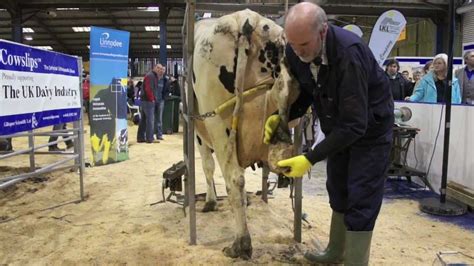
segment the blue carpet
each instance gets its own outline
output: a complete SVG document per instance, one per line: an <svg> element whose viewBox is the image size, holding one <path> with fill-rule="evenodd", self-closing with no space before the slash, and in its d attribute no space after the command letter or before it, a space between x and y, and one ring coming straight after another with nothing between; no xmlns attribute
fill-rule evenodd
<svg viewBox="0 0 474 266"><path fill-rule="evenodd" d="M434 197L439 199L439 195L420 185L413 182L409 182L405 179L395 178L388 178L385 183L384 201L388 203L391 201L399 199L408 199L418 201L422 199ZM474 231L474 213L468 211L465 215L459 216L439 216L427 214L419 211L419 215L425 217L429 218L436 221L444 222L454 224L463 228Z"/></svg>

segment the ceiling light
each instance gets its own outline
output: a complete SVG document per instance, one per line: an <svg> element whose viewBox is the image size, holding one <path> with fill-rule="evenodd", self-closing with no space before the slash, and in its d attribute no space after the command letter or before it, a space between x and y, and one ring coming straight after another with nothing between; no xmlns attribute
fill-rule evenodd
<svg viewBox="0 0 474 266"><path fill-rule="evenodd" d="M76 32L90 32L90 27L72 27L73 31Z"/></svg>
<svg viewBox="0 0 474 266"><path fill-rule="evenodd" d="M24 33L34 33L34 30L31 28L23 28L22 31Z"/></svg>
<svg viewBox="0 0 474 266"><path fill-rule="evenodd" d="M203 14L203 18L211 18L212 17L212 13L208 12L206 12Z"/></svg>
<svg viewBox="0 0 474 266"><path fill-rule="evenodd" d="M26 35L25 34L24 39L28 41L32 41L33 39L33 37L28 35Z"/></svg>
<svg viewBox="0 0 474 266"><path fill-rule="evenodd" d="M155 49L159 49L160 47L160 45L152 45L152 48ZM168 49L171 49L171 45L166 45L167 50Z"/></svg>
<svg viewBox="0 0 474 266"><path fill-rule="evenodd" d="M45 50L52 50L54 49L50 46L34 46L37 48Z"/></svg>
<svg viewBox="0 0 474 266"><path fill-rule="evenodd" d="M79 10L79 8L56 8L56 10L61 11L68 11L75 10Z"/></svg>
<svg viewBox="0 0 474 266"><path fill-rule="evenodd" d="M145 30L148 31L160 31L160 27L158 26L145 26Z"/></svg>
<svg viewBox="0 0 474 266"><path fill-rule="evenodd" d="M137 9L141 11L154 12L159 12L159 7L138 7Z"/></svg>

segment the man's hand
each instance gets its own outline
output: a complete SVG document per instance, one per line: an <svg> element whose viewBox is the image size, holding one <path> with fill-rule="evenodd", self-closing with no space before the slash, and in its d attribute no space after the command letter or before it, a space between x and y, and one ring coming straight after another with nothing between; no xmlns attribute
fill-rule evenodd
<svg viewBox="0 0 474 266"><path fill-rule="evenodd" d="M302 177L311 167L312 166L308 159L303 155L298 156L283 160L277 162L277 166L283 168L288 168L288 170L282 174L286 175L285 176L294 178L295 177Z"/></svg>
<svg viewBox="0 0 474 266"><path fill-rule="evenodd" d="M264 130L264 143L266 144L270 144L270 141L273 135L279 124L281 119L279 115L276 114L269 116L265 123Z"/></svg>

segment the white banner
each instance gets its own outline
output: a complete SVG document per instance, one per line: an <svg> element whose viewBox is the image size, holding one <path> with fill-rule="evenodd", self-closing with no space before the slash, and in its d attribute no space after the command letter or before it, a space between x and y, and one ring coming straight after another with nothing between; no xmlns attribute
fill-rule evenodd
<svg viewBox="0 0 474 266"><path fill-rule="evenodd" d="M0 98L0 102L2 106L2 115L12 115L25 113L25 109L29 112L41 112L47 110L53 110L75 108L80 108L81 104L79 90L79 77L75 76L70 76L40 73L29 73L4 70L0 70L0 80L2 80L2 85L6 85Z"/></svg>
<svg viewBox="0 0 474 266"><path fill-rule="evenodd" d="M389 55L401 32L406 24L406 20L404 16L399 12L395 10L390 10L383 13L378 19L373 29L369 43L369 47L373 53L376 59L380 66L382 66L385 60Z"/></svg>
<svg viewBox="0 0 474 266"><path fill-rule="evenodd" d="M61 123L71 122L80 119L81 104L80 87L79 81L80 71L77 57L62 54L4 40L0 40L0 135L6 135Z"/></svg>
<svg viewBox="0 0 474 266"><path fill-rule="evenodd" d="M359 37L362 37L363 35L363 33L359 26L352 24L350 24L343 27L343 29L345 29L355 34Z"/></svg>

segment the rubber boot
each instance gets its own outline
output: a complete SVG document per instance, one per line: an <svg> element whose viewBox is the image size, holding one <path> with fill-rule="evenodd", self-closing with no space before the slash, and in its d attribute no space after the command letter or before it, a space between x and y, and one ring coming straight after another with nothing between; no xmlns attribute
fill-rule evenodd
<svg viewBox="0 0 474 266"><path fill-rule="evenodd" d="M372 231L347 231L346 236L346 249L344 261L345 261L345 265L368 265L369 261L371 241L372 235Z"/></svg>
<svg viewBox="0 0 474 266"><path fill-rule="evenodd" d="M344 251L346 228L344 222L344 214L333 211L332 216L330 229L329 242L327 247L323 252L313 251L307 251L304 256L307 260L313 263L342 263L344 259Z"/></svg>

